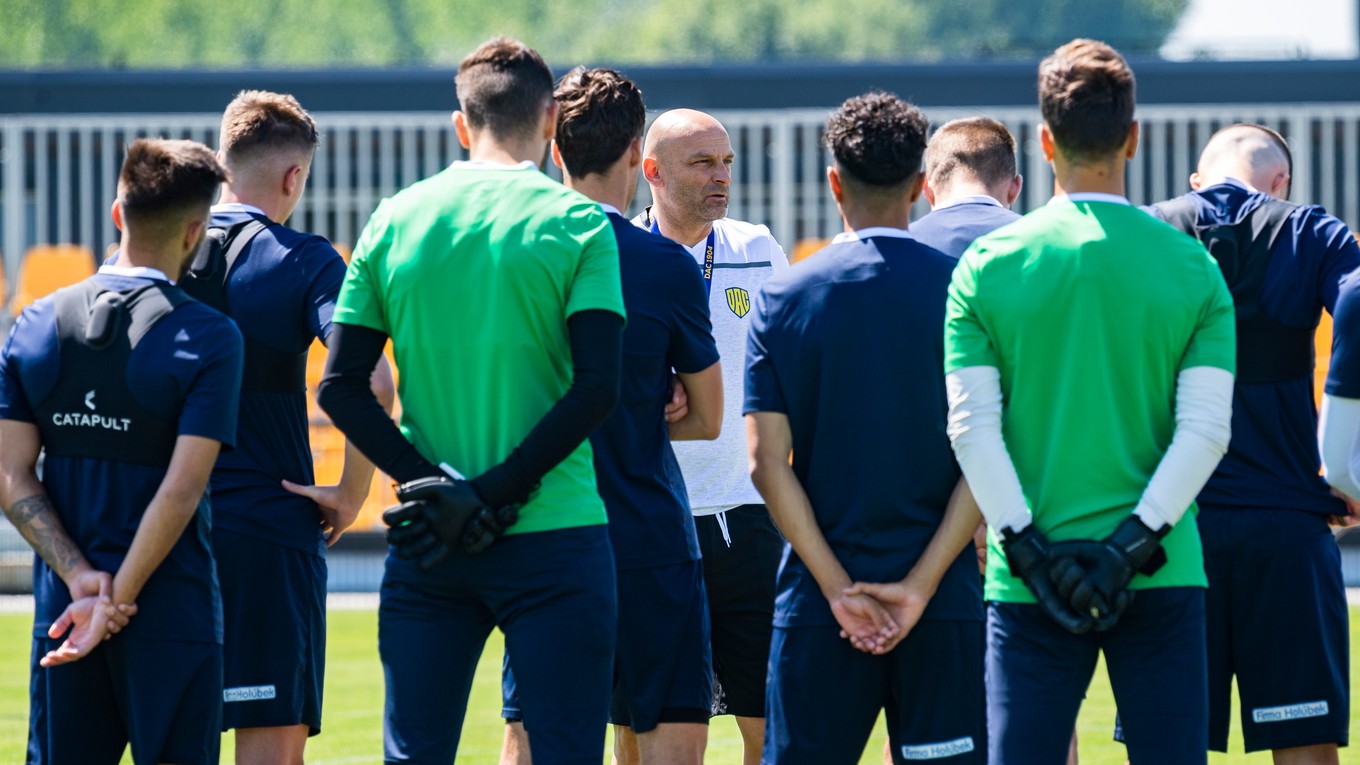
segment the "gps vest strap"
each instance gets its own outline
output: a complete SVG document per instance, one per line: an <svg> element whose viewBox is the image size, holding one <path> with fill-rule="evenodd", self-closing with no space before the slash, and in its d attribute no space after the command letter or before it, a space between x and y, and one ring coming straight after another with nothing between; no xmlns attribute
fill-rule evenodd
<svg viewBox="0 0 1360 765"><path fill-rule="evenodd" d="M268 228L269 220L258 216L252 217L228 227L213 226L209 228L204 241L180 285L190 296L230 316L231 312L227 295L227 280L235 263L256 236ZM280 350L256 341L243 331L244 345L243 390L272 393L305 393L307 353Z"/></svg>
<svg viewBox="0 0 1360 765"><path fill-rule="evenodd" d="M715 254L715 244L716 226L710 232L706 240L706 247L702 270L706 292L706 296L711 296L711 291ZM659 223L652 217L651 224L651 231L660 235Z"/></svg>
<svg viewBox="0 0 1360 765"><path fill-rule="evenodd" d="M105 291L91 279L54 293L60 359L58 379L50 393L34 407L40 436L47 455L98 459L165 468L169 464L177 437L177 421L153 413L138 402L127 382L132 352L157 323L190 298L174 285L159 281L122 292Z"/></svg>
<svg viewBox="0 0 1360 765"><path fill-rule="evenodd" d="M1314 326L1293 327L1269 318L1261 307L1260 300L1272 248L1297 205L1271 198L1248 213L1240 222L1230 225L1199 225L1198 208L1192 199L1182 198L1157 206L1157 213L1166 222L1199 239L1217 262L1232 295L1236 312L1237 369L1236 381L1240 383L1271 383L1311 376L1314 363Z"/></svg>

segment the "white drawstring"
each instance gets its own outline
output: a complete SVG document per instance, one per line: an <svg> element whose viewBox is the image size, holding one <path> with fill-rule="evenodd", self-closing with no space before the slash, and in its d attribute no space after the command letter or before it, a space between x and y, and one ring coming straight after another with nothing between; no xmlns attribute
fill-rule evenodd
<svg viewBox="0 0 1360 765"><path fill-rule="evenodd" d="M729 549L732 545L732 542L726 516L728 511L720 511L716 517L724 540Z"/></svg>

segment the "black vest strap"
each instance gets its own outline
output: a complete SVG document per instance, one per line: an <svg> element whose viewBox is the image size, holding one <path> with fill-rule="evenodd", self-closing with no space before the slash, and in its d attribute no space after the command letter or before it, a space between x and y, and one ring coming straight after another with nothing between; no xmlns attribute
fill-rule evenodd
<svg viewBox="0 0 1360 765"><path fill-rule="evenodd" d="M132 352L154 325L190 298L173 285L159 281L124 292L103 291L92 279L58 291L54 296L60 354L60 371L54 389L34 407L45 452L53 456L96 458L118 462L167 467L177 439L177 420L161 417L140 405L126 382Z"/></svg>
<svg viewBox="0 0 1360 765"><path fill-rule="evenodd" d="M185 291L194 298L230 316L231 312L227 296L227 280L235 263L257 235L268 228L269 220L258 215L225 228L218 226L210 227L200 248L181 283ZM243 390L274 393L305 393L307 354L279 350L254 340L247 335L244 340Z"/></svg>
<svg viewBox="0 0 1360 765"><path fill-rule="evenodd" d="M1292 327L1271 319L1261 308L1260 300L1272 248L1297 205L1271 198L1253 210L1236 225L1198 225L1198 209L1191 199L1182 198L1159 205L1156 209L1163 220L1200 240L1216 260L1233 297L1237 320L1237 381L1243 383L1270 383L1311 376L1314 364L1314 333L1316 326Z"/></svg>

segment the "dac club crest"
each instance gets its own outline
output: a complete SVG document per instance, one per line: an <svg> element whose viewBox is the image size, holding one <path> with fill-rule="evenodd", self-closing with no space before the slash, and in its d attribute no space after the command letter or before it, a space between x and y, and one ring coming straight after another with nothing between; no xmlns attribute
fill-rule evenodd
<svg viewBox="0 0 1360 765"><path fill-rule="evenodd" d="M735 315L742 319L749 312L751 305L750 297L747 290L739 287L733 287L725 290L728 305Z"/></svg>

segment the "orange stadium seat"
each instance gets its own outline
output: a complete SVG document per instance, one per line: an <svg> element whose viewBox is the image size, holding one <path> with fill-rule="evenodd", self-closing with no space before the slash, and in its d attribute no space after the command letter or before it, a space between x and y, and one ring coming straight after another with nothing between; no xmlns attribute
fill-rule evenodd
<svg viewBox="0 0 1360 765"><path fill-rule="evenodd" d="M349 263L352 257L352 249L348 244L332 243L332 245L341 256L347 265Z"/></svg>
<svg viewBox="0 0 1360 765"><path fill-rule="evenodd" d="M309 349L306 374L308 391L307 402L310 427L310 441L317 484L327 485L337 483L343 470L345 446L345 438L333 425L316 403L315 395L323 373L328 349L317 339ZM392 479L375 470L368 496L353 527L357 531L382 530L381 513L387 508L397 504ZM392 351L390 340L385 351L390 364Z"/></svg>
<svg viewBox="0 0 1360 765"><path fill-rule="evenodd" d="M816 238L807 238L798 241L795 246L789 258L790 263L796 263L804 259L828 245L831 240Z"/></svg>
<svg viewBox="0 0 1360 765"><path fill-rule="evenodd" d="M3 254L0 252L0 305L3 305L8 294L8 285L5 279L5 275L3 265Z"/></svg>
<svg viewBox="0 0 1360 765"><path fill-rule="evenodd" d="M40 245L30 249L22 262L16 284L16 294L10 306L16 316L28 305L62 287L77 283L93 274L95 270L94 253L86 247L72 244Z"/></svg>
<svg viewBox="0 0 1360 765"><path fill-rule="evenodd" d="M1317 405L1320 406L1327 374L1329 369L1330 353L1332 343L1333 321L1332 316L1324 311L1315 333L1315 354L1316 362L1315 367L1314 392Z"/></svg>

